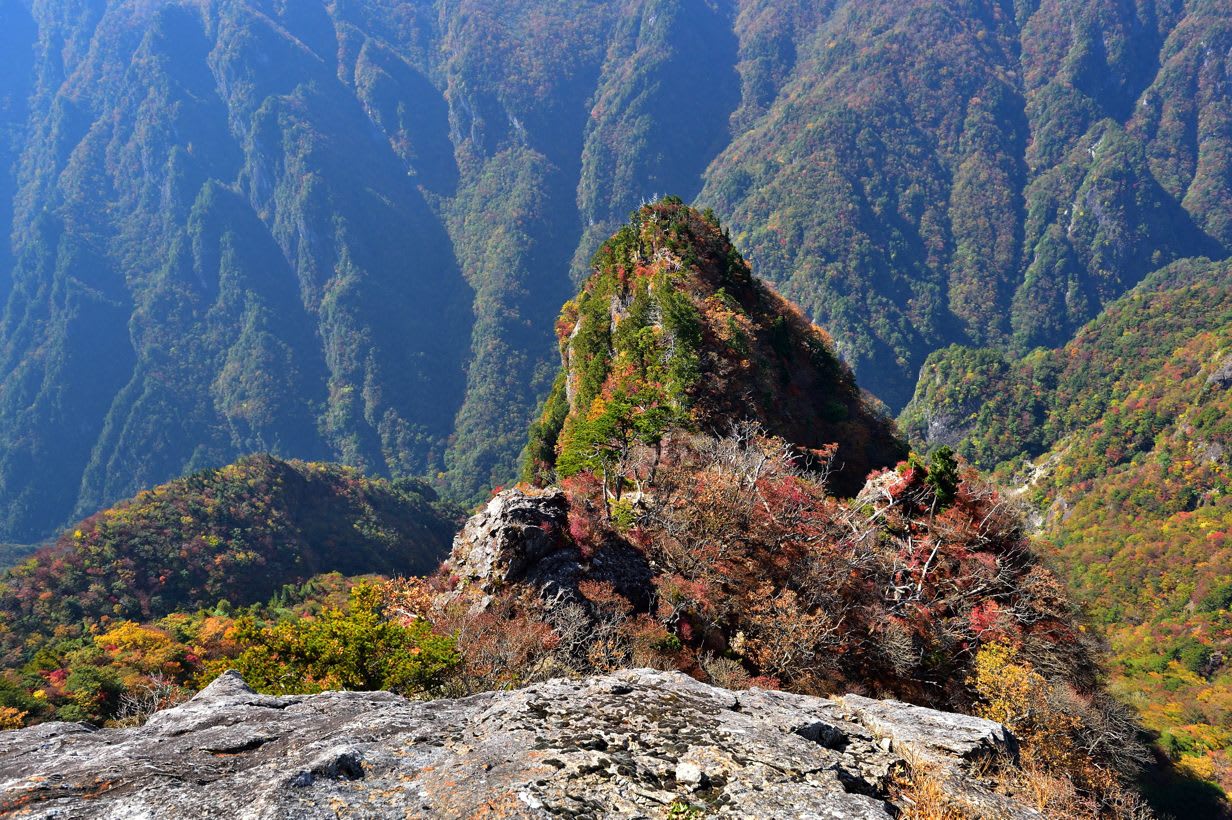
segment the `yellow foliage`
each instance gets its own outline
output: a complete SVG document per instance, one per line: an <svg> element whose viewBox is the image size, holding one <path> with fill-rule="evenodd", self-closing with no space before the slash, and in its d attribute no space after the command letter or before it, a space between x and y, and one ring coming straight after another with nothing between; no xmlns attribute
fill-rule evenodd
<svg viewBox="0 0 1232 820"><path fill-rule="evenodd" d="M994 643L982 647L976 657L974 674L970 682L983 700L980 716L1003 724L1020 739L1024 760L1047 769L1071 770L1082 767L1084 761L1074 741L1074 735L1079 726L1078 718L1053 706L1052 687L1028 662L1019 660L1017 650L1004 644Z"/></svg>
<svg viewBox="0 0 1232 820"><path fill-rule="evenodd" d="M227 632L235 622L230 618L215 616L208 616L203 621L197 636L197 641L204 647L210 647L228 640Z"/></svg>
<svg viewBox="0 0 1232 820"><path fill-rule="evenodd" d="M1186 755L1181 757L1177 764L1179 768L1200 779L1213 782L1216 778L1216 768L1215 763L1211 756L1203 754L1201 755Z"/></svg>
<svg viewBox="0 0 1232 820"><path fill-rule="evenodd" d="M21 728L28 713L23 711L19 711L11 707L0 707L0 730L8 730Z"/></svg>
<svg viewBox="0 0 1232 820"><path fill-rule="evenodd" d="M143 626L133 621L122 621L104 634L95 637L95 644L111 651L146 651L170 644L172 639L164 632Z"/></svg>
<svg viewBox="0 0 1232 820"><path fill-rule="evenodd" d="M1168 675L1180 679L1185 685L1192 686L1201 686L1205 683L1204 679L1180 663L1174 660L1169 662L1168 667Z"/></svg>
<svg viewBox="0 0 1232 820"><path fill-rule="evenodd" d="M105 632L95 636L94 643L118 660L144 672L171 671L178 667L183 648L166 633L131 621L121 621Z"/></svg>

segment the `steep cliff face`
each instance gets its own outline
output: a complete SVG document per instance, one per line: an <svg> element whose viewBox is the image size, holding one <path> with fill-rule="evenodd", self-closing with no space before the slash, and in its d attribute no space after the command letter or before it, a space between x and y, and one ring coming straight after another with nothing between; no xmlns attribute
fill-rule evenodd
<svg viewBox="0 0 1232 820"><path fill-rule="evenodd" d="M548 817L571 816L676 818L682 816L880 818L896 816L895 777L908 774L907 760L940 783L946 802L1012 819L1043 816L1028 805L994 794L980 774L1014 766L1014 739L997 723L895 703L856 698L819 699L761 690L734 692L698 683L680 674L635 670L579 681L554 680L516 691L491 693L458 700L413 703L387 693L341 693L279 698L255 694L235 673L226 673L187 704L159 713L138 729L93 731L80 724L49 724L0 735L0 810L31 818L147 816L170 818L374 817Z"/></svg>
<svg viewBox="0 0 1232 820"><path fill-rule="evenodd" d="M21 538L42 535L51 526L191 469L225 464L241 453L267 449L312 458L330 453L370 469L404 472L438 459L462 394L470 293L450 249L449 234L360 101L356 85L375 70L361 57L372 51L320 8L281 14L260 4L90 3L75 13L54 2L34 8L37 69L23 151L14 226L13 290L0 329L4 340L0 408L9 434L0 454L0 492L7 500L4 530Z"/></svg>
<svg viewBox="0 0 1232 820"><path fill-rule="evenodd" d="M0 250L0 296L11 297L0 325L0 419L0 534L26 541L150 485L254 451L333 459L387 475L442 473L441 484L464 499L512 477L527 422L548 387L539 377L551 359L551 319L568 294L571 261L587 222L609 224L660 185L695 195L703 166L725 143L725 120L736 103L735 42L725 9L707 3L559 4L549 2L290 5L272 2L24 3L0 3L5 75L0 81L0 223L7 238ZM651 132L666 125L687 136L656 146ZM694 94L690 85L721 77L724 93Z"/></svg>
<svg viewBox="0 0 1232 820"><path fill-rule="evenodd" d="M834 487L853 495L871 470L892 465L907 454L891 423L862 395L849 368L839 360L828 337L754 275L714 218L670 198L643 208L596 253L593 271L577 299L567 303L557 324L563 367L540 422L531 430L526 478L552 471L564 476L595 468L635 443L656 443L671 429L684 428L708 434L724 434L740 421L752 421L800 448L818 449L834 443Z"/></svg>
<svg viewBox="0 0 1232 820"><path fill-rule="evenodd" d="M13 223L13 208L17 187L17 162L23 150L24 129L28 113L28 100L34 80L35 25L25 5L12 0L0 4L0 229L7 230ZM10 241L0 241L0 298L7 298L11 282L13 247Z"/></svg>

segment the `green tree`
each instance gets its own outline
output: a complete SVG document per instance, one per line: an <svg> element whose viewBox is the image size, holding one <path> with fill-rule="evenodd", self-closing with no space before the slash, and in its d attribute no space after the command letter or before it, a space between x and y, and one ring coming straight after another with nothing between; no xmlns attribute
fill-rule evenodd
<svg viewBox="0 0 1232 820"><path fill-rule="evenodd" d="M932 489L939 504L946 505L952 502L956 497L959 484L958 463L954 453L951 448L944 446L932 452L929 459L928 472L925 482Z"/></svg>
<svg viewBox="0 0 1232 820"><path fill-rule="evenodd" d="M315 618L264 624L251 617L242 618L235 627L235 639L245 648L234 661L223 661L222 665L232 665L259 691L277 694L306 693L340 689L365 691L387 690L413 696L437 690L460 660L452 638L433 633L430 624L422 620L406 625L388 619L382 609L379 587L366 583L354 587L347 610L330 609Z"/></svg>

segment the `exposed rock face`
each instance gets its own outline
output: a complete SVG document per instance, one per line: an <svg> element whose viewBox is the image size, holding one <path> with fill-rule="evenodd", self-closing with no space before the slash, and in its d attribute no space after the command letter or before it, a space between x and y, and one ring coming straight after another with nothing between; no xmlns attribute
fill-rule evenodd
<svg viewBox="0 0 1232 820"><path fill-rule="evenodd" d="M465 584L475 584L486 593L493 592L508 582L523 580L530 568L537 567L552 553L563 550L574 551L563 536L568 527L568 502L560 490L552 489L536 496L529 496L518 490L505 491L495 496L483 510L470 518L455 539L449 562L453 572Z"/></svg>
<svg viewBox="0 0 1232 820"><path fill-rule="evenodd" d="M1229 389L1232 385L1232 354L1225 357L1207 379L1207 386L1223 390Z"/></svg>
<svg viewBox="0 0 1232 820"><path fill-rule="evenodd" d="M982 719L959 714L942 712L892 700L881 701L853 695L840 699L846 710L858 716L859 721L878 736L889 739L897 746L909 748L917 757L945 765L953 759L973 762L990 755L1011 752L1016 748L1015 740L1002 725Z"/></svg>
<svg viewBox="0 0 1232 820"><path fill-rule="evenodd" d="M963 423L963 417L956 413L935 412L927 414L927 424L925 440L930 446L943 446L956 447L961 444L966 435L970 432L971 423ZM969 419L972 414L968 414L965 418Z"/></svg>
<svg viewBox="0 0 1232 820"><path fill-rule="evenodd" d="M235 673L227 673L187 704L156 714L143 728L97 731L77 724L46 724L0 735L0 814L38 818L122 818L547 817L664 817L687 804L705 808L709 815L755 818L883 818L892 816L886 786L905 753L930 760L946 786L964 799L989 808L984 816L1038 817L1030 810L985 793L966 765L982 755L1012 755L1012 740L998 724L899 704L852 697L830 700L759 690L733 692L702 684L678 673L633 670L582 681L554 680L514 692L489 693L460 700L412 702L388 693L340 693L278 698L254 694Z"/></svg>
<svg viewBox="0 0 1232 820"><path fill-rule="evenodd" d="M633 602L642 602L651 587L651 571L642 555L627 544L614 540L606 544L587 561L568 537L568 500L560 489L550 488L537 494L527 494L517 489L503 491L494 497L484 509L470 518L455 539L447 565L458 580L458 589L441 597L443 604L464 595L478 609L486 606L492 594L509 584L517 582L549 594L561 592L571 597L582 579L607 581Z"/></svg>

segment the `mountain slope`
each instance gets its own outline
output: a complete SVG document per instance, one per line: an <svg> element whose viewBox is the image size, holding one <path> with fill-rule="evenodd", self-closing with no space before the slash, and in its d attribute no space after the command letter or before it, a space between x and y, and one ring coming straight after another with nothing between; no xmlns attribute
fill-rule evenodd
<svg viewBox="0 0 1232 820"><path fill-rule="evenodd" d="M1229 205L1227 85L1221 78L1228 45L1227 3L1099 3L885 2L827 4L814 29L785 51L795 59L771 102L709 168L700 201L725 215L757 268L834 334L866 386L896 408L905 403L926 352L951 343L1056 344L1148 272L1182 256L1228 253L1222 215ZM1166 182L1156 180L1178 135L1200 129L1207 139L1179 149ZM1200 30L1219 42L1198 59ZM1187 107L1165 101L1197 92L1200 104ZM1153 77L1161 59L1168 70Z"/></svg>
<svg viewBox="0 0 1232 820"><path fill-rule="evenodd" d="M239 606L264 602L287 584L298 584L324 572L401 574L430 573L447 553L456 521L432 505L418 486L365 478L350 468L256 457L219 469L204 471L145 492L124 503L82 521L51 545L0 577L0 645L19 656L42 637L123 620L151 620L179 611L212 607L223 601ZM7 668L21 666L10 653Z"/></svg>
<svg viewBox="0 0 1232 820"><path fill-rule="evenodd" d="M6 228L0 260L0 538L29 541L142 487L255 450L339 460L386 475L431 474L455 497L473 499L514 475L523 429L552 385L552 321L600 243L641 202L669 192L715 207L759 272L834 334L836 347L868 388L896 410L906 403L926 354L956 342L1010 349L1057 345L1152 270L1186 256L1226 257L1232 237L1232 123L1228 110L1229 0L1125 1L875 0L629 0L623 3L455 0L355 3L157 0L149 3L0 0L4 78L0 80L0 221Z"/></svg>
<svg viewBox="0 0 1232 820"><path fill-rule="evenodd" d="M905 428L917 441L950 443L976 461L1026 483L1026 490L1044 512L1040 540L1076 595L1106 631L1116 651L1115 686L1126 701L1138 707L1150 727L1163 733L1162 745L1200 775L1232 786L1227 761L1232 742L1228 705L1232 690L1232 619L1228 580L1232 572L1232 555L1224 541L1232 526L1230 496L1232 431L1232 268L1226 263L1194 263L1159 271L1089 324L1064 348L1037 351L1020 360L1007 360L995 352L954 348L934 355L925 368L918 395L903 416Z"/></svg>

